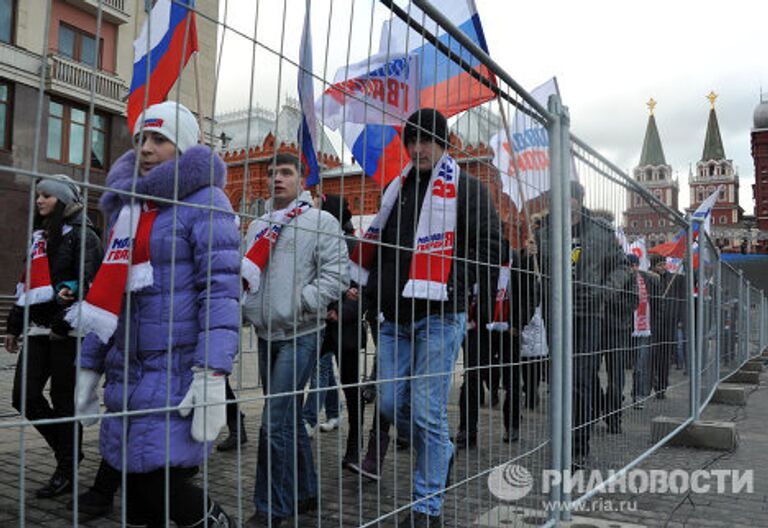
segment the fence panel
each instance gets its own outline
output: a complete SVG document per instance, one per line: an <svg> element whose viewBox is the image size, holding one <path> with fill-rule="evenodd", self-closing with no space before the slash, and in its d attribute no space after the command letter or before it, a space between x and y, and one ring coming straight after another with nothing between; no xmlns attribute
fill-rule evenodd
<svg viewBox="0 0 768 528"><path fill-rule="evenodd" d="M184 63L199 37L201 51L169 90L169 102L153 104L133 88L128 110L138 125L128 130L123 111L127 80L88 55L89 43L114 37L115 24L135 32L147 14L121 0L87 2L95 35L82 33L67 52L68 25L49 32L54 2L47 2L34 108L16 109L36 118L30 166L0 165L0 176L23 193L14 230L24 234L22 278L9 319L8 351L18 353L1 372L11 405L0 414L1 465L15 482L0 496L0 525L404 526L425 514L451 526L553 525L614 480L589 490L565 490L551 477L571 470L628 471L670 438L654 436L653 420L696 418L720 381L761 350L767 340L765 295L720 261L710 237L703 236L695 259L691 224L574 135L554 79L527 93L469 35L426 1L146 2L167 10L167 17L149 18L147 31L130 35L122 28L117 43L140 38L136 49L155 49L154 24L172 19L180 55L161 64ZM645 242L623 236L629 206L661 213L688 241L683 262L647 261ZM135 76L160 84L151 56ZM71 493L72 501L44 501Z"/></svg>

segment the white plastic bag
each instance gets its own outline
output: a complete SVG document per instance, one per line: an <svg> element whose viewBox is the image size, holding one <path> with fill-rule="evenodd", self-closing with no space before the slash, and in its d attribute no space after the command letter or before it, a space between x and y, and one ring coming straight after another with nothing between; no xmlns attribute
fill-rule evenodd
<svg viewBox="0 0 768 528"><path fill-rule="evenodd" d="M521 358L536 358L548 356L548 351L546 329L542 314L542 309L540 304L536 308L533 316L529 322L524 328L521 335Z"/></svg>

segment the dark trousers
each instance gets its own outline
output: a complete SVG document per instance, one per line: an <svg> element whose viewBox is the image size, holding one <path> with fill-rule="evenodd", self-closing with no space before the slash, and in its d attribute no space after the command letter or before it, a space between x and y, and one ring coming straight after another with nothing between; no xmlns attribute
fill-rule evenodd
<svg viewBox="0 0 768 528"><path fill-rule="evenodd" d="M594 317L582 317L576 316L573 321L573 379L572 402L572 450L574 458L589 455L590 429L590 423L594 416L593 399L593 387L599 363L599 357L602 321Z"/></svg>
<svg viewBox="0 0 768 528"><path fill-rule="evenodd" d="M76 340L68 337L60 340L50 340L48 336L28 337L26 349L19 354L14 380L12 395L12 403L14 408L22 413L22 401L25 401L24 417L31 421L53 451L58 464L68 471L73 468L74 431L76 426L79 437L77 462L82 458L82 426L74 420L66 422L46 424L34 424L35 420L41 420L70 417L74 415ZM23 362L25 354L27 359L26 382L25 391L22 395ZM43 394L44 388L50 378L50 404Z"/></svg>
<svg viewBox="0 0 768 528"><path fill-rule="evenodd" d="M520 369L519 344L517 338L512 338L509 333L493 332L481 329L468 332L464 342L464 378L460 393L460 414L459 431L465 431L471 435L476 434L480 403L480 393L483 389L481 384L484 374L492 370L500 370L502 383L506 391L503 409L504 425L506 430L519 427L520 417Z"/></svg>
<svg viewBox="0 0 768 528"><path fill-rule="evenodd" d="M239 412L239 407L234 393L230 384L230 376L226 376L225 395L227 401L226 408L226 417L228 430L232 433L236 433L238 429L237 420L238 422L238 414L240 414L240 419L241 427L243 427L244 421L244 415Z"/></svg>
<svg viewBox="0 0 768 528"><path fill-rule="evenodd" d="M349 427L346 448L345 459L349 461L357 460L361 450L362 440L361 433L363 425L365 408L363 403L359 363L360 357L360 348L350 346L341 348L337 353L337 362L340 373L340 380L346 403Z"/></svg>
<svg viewBox="0 0 768 528"><path fill-rule="evenodd" d="M621 423L624 387L625 383L625 371L630 344L630 335L629 330L610 328L606 328L603 333L602 346L604 352L600 354L600 360L605 360L606 372L606 385L604 393L599 378L599 361L596 367L592 402L594 416L602 416L609 425Z"/></svg>
<svg viewBox="0 0 768 528"><path fill-rule="evenodd" d="M653 387L654 391L665 391L669 385L669 377L670 363L675 355L676 347L676 337L673 332L672 335L663 335L658 342L654 343L652 350L652 373Z"/></svg>
<svg viewBox="0 0 768 528"><path fill-rule="evenodd" d="M127 523L131 525L155 527L165 526L166 511L165 506L165 490L166 482L165 467L148 473L128 473L127 478L126 492L127 496L127 507L126 511ZM180 526L191 526L203 520L206 512L205 496L203 490L194 484L191 479L198 470L196 467L190 468L171 467L169 471L168 485L169 493L169 510L167 514L168 518ZM209 499L206 509L210 510L212 503Z"/></svg>

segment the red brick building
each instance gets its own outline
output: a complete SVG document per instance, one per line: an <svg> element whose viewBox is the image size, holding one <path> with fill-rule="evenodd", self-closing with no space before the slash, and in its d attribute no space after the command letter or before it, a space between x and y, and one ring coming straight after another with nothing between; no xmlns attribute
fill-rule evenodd
<svg viewBox="0 0 768 528"><path fill-rule="evenodd" d="M761 93L761 103L756 107L753 118L753 128L751 134L751 150L754 161L755 184L753 184L754 212L758 230L764 235L768 237L768 100L763 100ZM759 245L764 252L768 247L768 241L760 240Z"/></svg>
<svg viewBox="0 0 768 528"><path fill-rule="evenodd" d="M739 203L739 176L731 160L726 158L714 104L717 95L711 92L708 97L711 103L703 151L701 159L697 162L695 172L688 176L691 194L689 212L695 211L698 206L720 186L722 187L716 203L712 211L711 234L720 248L730 250L740 247L745 233L742 218L744 212Z"/></svg>
<svg viewBox="0 0 768 528"><path fill-rule="evenodd" d="M652 98L648 104L650 112L639 164L633 171L634 178L645 188L672 209L678 209L679 187L678 183L672 176L672 168L666 161L654 114L656 103ZM680 229L670 221L666 215L651 207L644 198L637 193L628 192L627 208L624 213L624 231L631 238L645 237L649 247L671 240Z"/></svg>

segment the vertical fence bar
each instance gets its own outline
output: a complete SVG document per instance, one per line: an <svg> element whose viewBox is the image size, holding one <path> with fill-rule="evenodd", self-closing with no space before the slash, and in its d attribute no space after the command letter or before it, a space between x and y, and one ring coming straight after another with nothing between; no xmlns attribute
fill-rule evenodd
<svg viewBox="0 0 768 528"><path fill-rule="evenodd" d="M694 274L692 252L693 237L692 236L692 225L689 224L686 229L687 242L685 268L687 270L686 277L686 308L687 312L686 325L687 351L686 349L689 377L689 392L690 416L695 419L696 417L696 401L695 397L697 389L696 385L695 364L695 344L696 340L695 335L695 330L696 326L695 321ZM687 219L690 221L690 214Z"/></svg>
<svg viewBox="0 0 768 528"><path fill-rule="evenodd" d="M704 256L706 248L701 246L706 245L706 238L700 234L698 247L699 253L699 257L698 266L695 272L697 276L697 289L698 295L695 300L696 304L696 317L695 322L696 326L695 353L695 357L693 362L694 370L690 374L695 378L694 383L695 388L694 397L694 407L695 411L694 418L698 420L701 410L701 397L704 342L705 306L704 301L706 286L706 278L704 272Z"/></svg>
<svg viewBox="0 0 768 528"><path fill-rule="evenodd" d="M560 206L562 213L562 223L560 227L562 234L562 290L563 352L562 356L563 386L562 412L563 420L563 470L570 470L572 465L573 415L573 376L574 370L573 347L573 309L572 268L571 256L572 248L572 233L570 173L571 163L570 126L570 118L567 106L561 106L560 112L561 124L561 171L559 175L563 191L561 195ZM567 521L571 520L571 509L569 505L563 511L562 520ZM570 492L564 491L563 499L565 504L570 504L571 500ZM583 425L589 427L588 423Z"/></svg>
<svg viewBox="0 0 768 528"><path fill-rule="evenodd" d="M746 359L752 358L753 354L751 348L751 321L752 317L751 304L751 286L748 280L746 283L745 302L747 313L745 324L746 324L745 338L747 349Z"/></svg>
<svg viewBox="0 0 768 528"><path fill-rule="evenodd" d="M569 458L566 454L563 443L565 433L564 424L563 400L565 392L563 386L563 321L561 309L563 301L563 232L560 228L563 222L564 213L560 207L552 207L550 213L550 246L538 250L548 252L550 256L548 268L544 268L549 275L550 289L549 293L550 299L549 311L551 339L550 362L550 421L551 443L551 469L558 470L564 468L565 460ZM555 204L560 202L564 193L564 169L562 162L562 108L559 96L550 96L547 107L554 117L548 124L548 131L550 139L550 153L551 203ZM559 482L550 489L550 499L555 506L550 513L550 518L559 526L561 501L566 500L561 494L561 487Z"/></svg>
<svg viewBox="0 0 768 528"><path fill-rule="evenodd" d="M738 273L739 288L738 293L738 310L739 314L737 339L738 339L739 358L738 363L741 364L745 359L747 355L746 350L746 346L743 338L746 326L744 322L745 314L748 316L748 310L745 310L745 302L744 282L743 271L739 268Z"/></svg>
<svg viewBox="0 0 768 528"><path fill-rule="evenodd" d="M720 379L720 361L723 354L720 353L722 344L722 302L723 298L722 291L722 263L719 259L719 254L718 259L715 264L714 290L715 298L715 317L716 339L716 346L715 351L716 355L714 384L717 385Z"/></svg>

